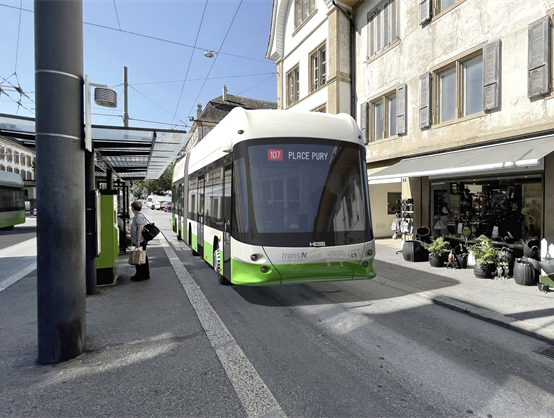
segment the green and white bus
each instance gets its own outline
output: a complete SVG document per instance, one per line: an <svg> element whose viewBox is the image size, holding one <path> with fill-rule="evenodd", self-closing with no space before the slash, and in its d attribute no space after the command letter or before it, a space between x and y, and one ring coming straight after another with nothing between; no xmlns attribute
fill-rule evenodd
<svg viewBox="0 0 554 418"><path fill-rule="evenodd" d="M0 171L0 230L12 230L15 225L25 223L25 195L24 186L20 175L4 171Z"/></svg>
<svg viewBox="0 0 554 418"><path fill-rule="evenodd" d="M252 285L270 285L365 279L376 277L373 267L375 246L371 223L369 196L366 178L365 150L358 126L350 115L274 110L247 110L236 107L186 155L175 163L173 186L173 230L192 247L192 255L199 255L214 268L221 284Z"/></svg>

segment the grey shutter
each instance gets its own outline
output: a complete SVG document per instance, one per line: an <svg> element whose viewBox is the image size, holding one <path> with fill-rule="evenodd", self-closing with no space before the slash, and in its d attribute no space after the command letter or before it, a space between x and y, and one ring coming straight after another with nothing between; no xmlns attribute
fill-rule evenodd
<svg viewBox="0 0 554 418"><path fill-rule="evenodd" d="M370 57L374 55L376 51L375 50L375 13L374 13L369 16L368 15L369 27L369 55Z"/></svg>
<svg viewBox="0 0 554 418"><path fill-rule="evenodd" d="M426 73L420 77L419 82L420 91L419 118L419 125L421 129L425 129L430 127L431 123L431 73Z"/></svg>
<svg viewBox="0 0 554 418"><path fill-rule="evenodd" d="M528 98L534 98L549 93L551 89L551 84L550 79L551 75L550 50L551 41L550 20L548 15L529 25L528 30Z"/></svg>
<svg viewBox="0 0 554 418"><path fill-rule="evenodd" d="M426 23L431 20L431 6L432 0L419 0L419 24L422 25Z"/></svg>
<svg viewBox="0 0 554 418"><path fill-rule="evenodd" d="M362 136L363 142L367 145L369 141L368 130L368 111L369 105L366 101L366 103L362 103L360 106L360 128Z"/></svg>
<svg viewBox="0 0 554 418"><path fill-rule="evenodd" d="M405 135L407 130L406 115L407 117L407 84L396 87L396 135Z"/></svg>
<svg viewBox="0 0 554 418"><path fill-rule="evenodd" d="M382 50L382 26L381 22L382 18L380 13L382 9L378 9L375 19L375 31L376 43L375 52L378 52Z"/></svg>
<svg viewBox="0 0 554 418"><path fill-rule="evenodd" d="M501 41L499 40L490 43L483 47L483 110L487 111L495 109L499 107L500 85L500 59Z"/></svg>
<svg viewBox="0 0 554 418"><path fill-rule="evenodd" d="M390 41L389 36L390 36L389 25L389 16L390 4L391 3L387 2L383 5L383 10L382 15L383 13L383 49L385 48L389 45Z"/></svg>
<svg viewBox="0 0 554 418"><path fill-rule="evenodd" d="M391 29L391 37L390 42L393 43L397 40L398 37L397 32L397 15L396 0L391 0L390 7L391 15L390 13Z"/></svg>

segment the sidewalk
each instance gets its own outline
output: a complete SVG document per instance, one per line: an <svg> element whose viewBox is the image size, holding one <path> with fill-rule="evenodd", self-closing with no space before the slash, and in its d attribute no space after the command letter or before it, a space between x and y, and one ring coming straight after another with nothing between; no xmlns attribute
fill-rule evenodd
<svg viewBox="0 0 554 418"><path fill-rule="evenodd" d="M540 339L554 345L554 292L544 293L539 291L537 286L523 286L516 284L513 278L505 280L481 279L476 278L471 267L461 270L431 267L428 262L408 262L403 259L402 253L395 254L401 247L401 240L383 239L376 241L376 256L374 266L377 273L377 281L429 299L438 304Z"/></svg>

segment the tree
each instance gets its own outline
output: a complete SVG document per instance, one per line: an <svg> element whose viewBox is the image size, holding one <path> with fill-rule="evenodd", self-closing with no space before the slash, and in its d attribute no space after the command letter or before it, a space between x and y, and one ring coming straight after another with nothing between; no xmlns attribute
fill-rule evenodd
<svg viewBox="0 0 554 418"><path fill-rule="evenodd" d="M133 182L133 185L131 189L133 194L135 198L139 198L143 195L157 194L162 195L168 190L172 190L173 171L174 165L172 162L166 169L158 179L152 180L141 180Z"/></svg>

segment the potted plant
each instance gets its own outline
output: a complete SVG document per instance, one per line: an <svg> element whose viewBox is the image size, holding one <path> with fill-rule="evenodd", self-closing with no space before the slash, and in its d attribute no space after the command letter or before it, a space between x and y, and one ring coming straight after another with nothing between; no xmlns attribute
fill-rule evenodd
<svg viewBox="0 0 554 418"><path fill-rule="evenodd" d="M444 266L448 253L450 250L450 245L448 241L445 241L443 237L438 237L429 244L426 245L426 248L429 253L429 262L432 267L440 267Z"/></svg>
<svg viewBox="0 0 554 418"><path fill-rule="evenodd" d="M479 278L490 278L492 273L495 271L498 264L499 263L500 253L499 249L494 246L490 238L482 235L478 238L476 243L470 247L470 249L475 259L474 272L475 276Z"/></svg>

